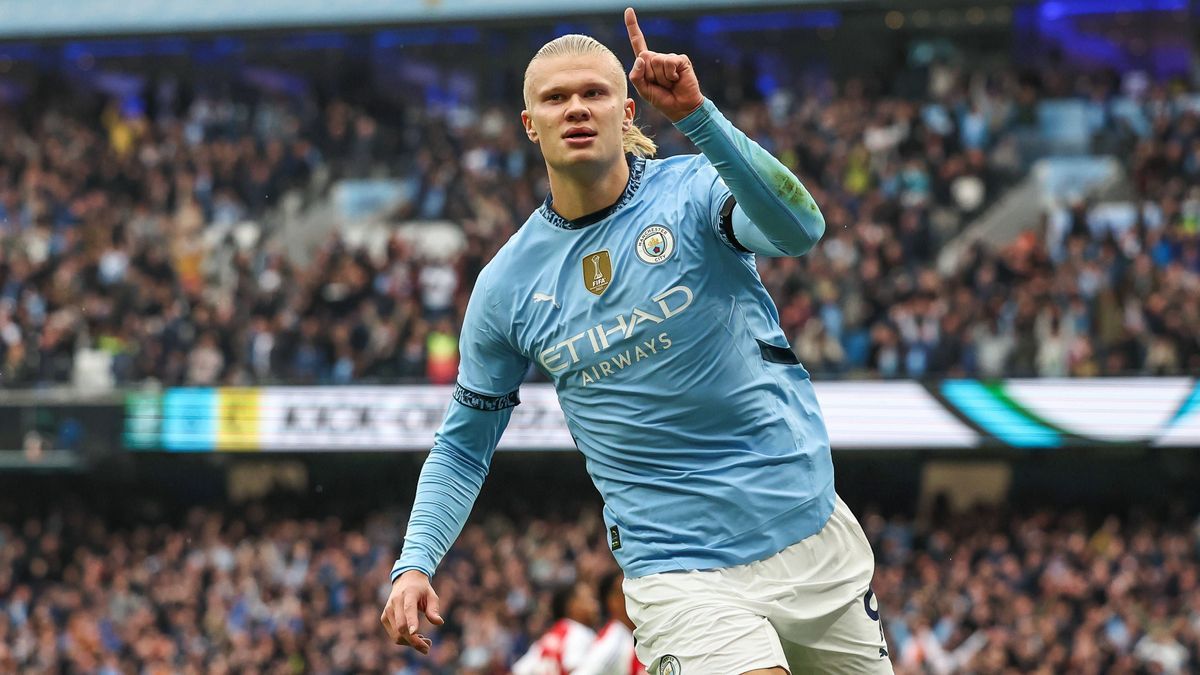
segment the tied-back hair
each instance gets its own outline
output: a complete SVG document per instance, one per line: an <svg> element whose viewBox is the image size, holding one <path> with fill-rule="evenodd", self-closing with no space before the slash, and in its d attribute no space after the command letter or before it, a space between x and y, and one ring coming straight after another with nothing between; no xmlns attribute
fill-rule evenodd
<svg viewBox="0 0 1200 675"><path fill-rule="evenodd" d="M621 97L628 97L628 88L625 73L617 57L609 48L590 36L578 34L567 34L550 41L541 47L530 61L526 69L523 88L526 107L529 108L531 103L528 88L529 69L538 59L559 56L568 56L599 55L610 61L619 82ZM635 123L624 131L622 139L623 151L639 157L653 157L657 151L657 144L643 132Z"/></svg>

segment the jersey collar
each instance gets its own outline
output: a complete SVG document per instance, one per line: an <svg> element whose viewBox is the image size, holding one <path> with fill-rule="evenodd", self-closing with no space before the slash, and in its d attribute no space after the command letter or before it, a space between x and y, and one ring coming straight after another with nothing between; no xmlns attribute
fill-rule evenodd
<svg viewBox="0 0 1200 675"><path fill-rule="evenodd" d="M548 194L545 201L538 209L541 216L550 224L556 227L569 230L577 230L599 222L611 215L630 201L639 189L645 166L645 159L628 154L626 158L629 165L629 178L624 192L616 202L605 208L573 220L568 220L559 214L551 207L552 195Z"/></svg>

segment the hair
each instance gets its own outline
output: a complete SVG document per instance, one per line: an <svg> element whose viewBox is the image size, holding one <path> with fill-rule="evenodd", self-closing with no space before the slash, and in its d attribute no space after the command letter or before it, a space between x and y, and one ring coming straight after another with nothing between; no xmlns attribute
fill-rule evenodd
<svg viewBox="0 0 1200 675"><path fill-rule="evenodd" d="M526 68L523 85L523 94L526 108L530 108L529 71L538 59L560 56L573 56L598 55L609 61L620 85L622 98L629 96L625 73L617 56L606 46L590 36L578 34L567 34L550 41L541 47L535 54ZM657 151L657 144L643 132L635 123L623 132L622 142L623 150L639 157L653 157Z"/></svg>
<svg viewBox="0 0 1200 675"><path fill-rule="evenodd" d="M605 575L600 582L600 588L606 598L615 592L622 592L622 588L621 583L624 579L622 572L618 570Z"/></svg>
<svg viewBox="0 0 1200 675"><path fill-rule="evenodd" d="M554 620L566 618L568 613L569 605L575 595L580 581L557 589L554 593L551 602L551 611Z"/></svg>

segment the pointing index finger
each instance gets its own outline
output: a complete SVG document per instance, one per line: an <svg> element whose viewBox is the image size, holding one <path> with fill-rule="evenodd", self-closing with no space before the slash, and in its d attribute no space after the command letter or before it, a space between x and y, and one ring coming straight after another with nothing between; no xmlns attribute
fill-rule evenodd
<svg viewBox="0 0 1200 675"><path fill-rule="evenodd" d="M635 57L648 50L645 39L640 29L634 9L630 7L625 10L624 18L629 37L634 53Z"/></svg>

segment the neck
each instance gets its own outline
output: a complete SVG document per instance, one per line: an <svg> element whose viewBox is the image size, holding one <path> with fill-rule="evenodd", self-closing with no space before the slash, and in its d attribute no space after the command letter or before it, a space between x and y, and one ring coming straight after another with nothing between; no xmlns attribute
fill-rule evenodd
<svg viewBox="0 0 1200 675"><path fill-rule="evenodd" d="M601 210L617 202L627 186L629 178L629 166L622 154L614 164L601 167L581 167L576 171L556 170L548 166L548 175L552 197L551 205L557 213L568 220L573 220Z"/></svg>

